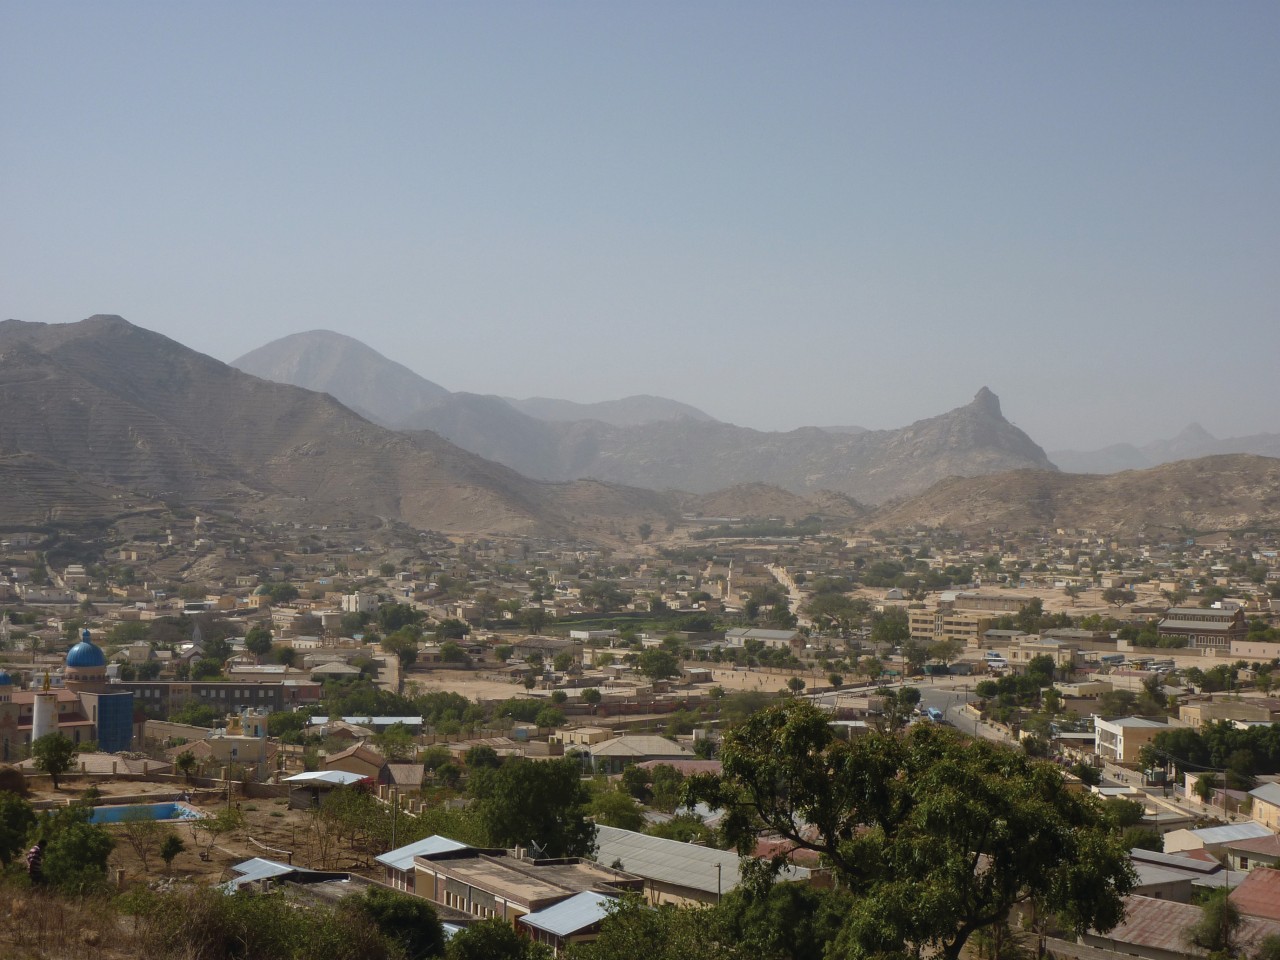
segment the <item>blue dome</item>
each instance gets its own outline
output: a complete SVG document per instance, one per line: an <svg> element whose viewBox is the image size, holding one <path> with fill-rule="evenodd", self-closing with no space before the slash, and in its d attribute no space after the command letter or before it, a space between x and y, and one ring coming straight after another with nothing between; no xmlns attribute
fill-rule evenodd
<svg viewBox="0 0 1280 960"><path fill-rule="evenodd" d="M98 667L106 665L106 659L102 650L91 642L86 640L82 640L71 648L67 655L65 663L67 667L80 668Z"/></svg>

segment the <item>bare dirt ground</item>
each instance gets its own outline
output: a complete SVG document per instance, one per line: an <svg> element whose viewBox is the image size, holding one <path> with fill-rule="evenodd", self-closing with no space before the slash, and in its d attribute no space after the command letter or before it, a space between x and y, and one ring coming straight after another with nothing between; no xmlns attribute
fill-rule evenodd
<svg viewBox="0 0 1280 960"><path fill-rule="evenodd" d="M185 822L165 822L162 829L175 833L187 846L175 859L169 873L156 853L150 853L145 866L127 839L124 826L106 825L116 842L108 868L124 871L123 883L191 880L206 883L230 878L230 866L256 856L288 862L309 867L318 859L311 814L288 809L285 798L254 799L236 795L234 783L231 803L238 805L245 821L243 828L218 838L206 861L199 854L209 844ZM172 799L182 784L126 781L100 781L95 784L105 802L126 797L154 798L156 802ZM75 779L64 782L59 792L43 785L32 791L31 800L74 800L82 796L89 783ZM190 805L213 815L228 802L224 791L192 788ZM353 864L347 856L340 867L346 869L365 864Z"/></svg>
<svg viewBox="0 0 1280 960"><path fill-rule="evenodd" d="M455 670L442 669L428 670L411 669L404 676L406 693L413 694L416 688L418 693L439 692L457 692L471 700L503 700L513 697L530 695L521 684L495 679L481 671Z"/></svg>

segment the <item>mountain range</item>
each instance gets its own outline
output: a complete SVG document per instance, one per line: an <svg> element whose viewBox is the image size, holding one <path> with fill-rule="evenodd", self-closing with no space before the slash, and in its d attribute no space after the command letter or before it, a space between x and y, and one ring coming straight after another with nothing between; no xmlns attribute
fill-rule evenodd
<svg viewBox="0 0 1280 960"><path fill-rule="evenodd" d="M1154 441L1145 445L1117 444L1091 451L1062 450L1051 453L1050 457L1061 470L1072 473L1107 474L1127 470L1138 470L1176 461L1217 455L1241 453L1280 458L1280 434L1260 434L1224 439L1216 438L1197 423L1191 423L1173 438Z"/></svg>
<svg viewBox="0 0 1280 960"><path fill-rule="evenodd" d="M748 481L775 485L801 495L829 489L871 504L921 491L945 477L977 475L1014 469L1055 469L1041 448L1003 417L997 396L984 387L968 405L896 430L871 431L856 427L806 428L785 432L765 432L720 422L691 407L661 398L634 398L603 404L580 405L564 401L508 401L499 396L459 393L441 395L439 386L424 379L415 393L405 384L405 368L346 337L315 331L278 340L232 362L247 372L330 394L355 409L369 411L381 422L408 431L431 431L476 454L543 481L566 481L585 477L649 489L708 493ZM371 395L383 378L392 388L384 398ZM339 372L352 355L350 378ZM379 374L378 359L387 365Z"/></svg>
<svg viewBox="0 0 1280 960"><path fill-rule="evenodd" d="M500 397L433 392L405 367L396 382L379 361L364 368L369 377L393 380L404 405L453 416L455 431L510 428L519 443L504 456L543 456L548 469L569 449L588 467L674 488L697 476L728 481L709 493L657 490L596 479L561 481L532 479L424 429L392 430L372 422L332 395L258 378L112 315L70 324L0 322L0 523L8 525L105 520L137 510L175 504L274 520L386 519L457 534L535 534L614 542L641 524L664 525L686 513L749 517L822 515L836 527L900 529L934 526L960 530L1090 528L1116 533L1280 527L1280 460L1241 455L1201 458L1107 477L1058 473L1036 445L1004 419L996 396L984 388L964 407L895 431L835 432L812 428L772 435L681 413L678 419L618 425L595 420L552 422L522 412ZM294 368L326 371L330 387L343 390L342 364L321 353ZM882 501L874 512L840 488ZM370 390L365 403L378 407L383 398Z"/></svg>
<svg viewBox="0 0 1280 960"><path fill-rule="evenodd" d="M1063 527L1097 530L1111 535L1154 534L1280 527L1280 459L1238 454L1179 461L1140 471L1128 471L1106 476L1023 470L993 476L946 479L921 495L882 508L866 519L867 526L894 529L936 528L965 532L1050 530Z"/></svg>
<svg viewBox="0 0 1280 960"><path fill-rule="evenodd" d="M9 523L39 523L54 519L110 516L145 502L175 502L279 518L387 517L421 528L463 533L585 533L600 525L666 521L680 508L671 499L643 490L593 483L541 484L461 449L434 434L393 432L369 422L330 396L259 379L114 316L96 316L79 323L50 325L9 320L0 325L0 515Z"/></svg>

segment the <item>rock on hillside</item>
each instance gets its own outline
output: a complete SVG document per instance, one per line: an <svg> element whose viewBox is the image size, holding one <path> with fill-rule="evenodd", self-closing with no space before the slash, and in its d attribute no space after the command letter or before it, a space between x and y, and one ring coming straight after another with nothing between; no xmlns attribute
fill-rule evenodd
<svg viewBox="0 0 1280 960"><path fill-rule="evenodd" d="M982 477L949 479L912 498L885 506L864 520L865 527L892 530L934 528L963 531L1031 531L1063 527L1100 530L1122 535L1280 527L1280 459L1243 455L1225 455L1172 463L1148 469L1105 476L1022 471Z"/></svg>

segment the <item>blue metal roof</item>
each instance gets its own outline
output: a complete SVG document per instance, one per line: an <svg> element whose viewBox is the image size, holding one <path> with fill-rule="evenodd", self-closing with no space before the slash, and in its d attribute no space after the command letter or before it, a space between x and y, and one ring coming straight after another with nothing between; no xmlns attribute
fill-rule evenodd
<svg viewBox="0 0 1280 960"><path fill-rule="evenodd" d="M616 899L593 891L587 891L575 895L548 908L530 913L520 918L519 922L557 937L567 937L600 922L608 916Z"/></svg>
<svg viewBox="0 0 1280 960"><path fill-rule="evenodd" d="M430 856L435 854L467 849L467 845L446 837L434 835L387 852L376 857L377 862L398 870L405 871L412 869L414 856Z"/></svg>

